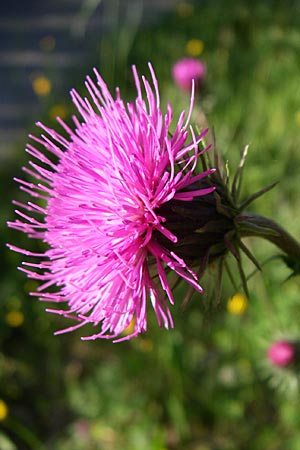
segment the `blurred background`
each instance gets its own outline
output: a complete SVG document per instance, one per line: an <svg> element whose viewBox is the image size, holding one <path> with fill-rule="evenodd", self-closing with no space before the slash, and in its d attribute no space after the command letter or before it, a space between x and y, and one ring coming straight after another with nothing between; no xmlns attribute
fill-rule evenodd
<svg viewBox="0 0 300 450"><path fill-rule="evenodd" d="M300 341L300 314L299 277L289 277L290 272L278 258L269 259L279 252L269 244L249 240L248 244L260 263L269 260L262 273L253 275L249 281L249 301L225 280L220 301L217 305L212 292L216 282L215 268L211 266L202 283L206 291L204 295L195 295L186 307L182 307L185 286L178 290L174 309L175 330L159 330L154 319L150 317L149 332L134 340L118 344L103 341L81 342L79 332L53 337L54 331L65 326L61 318L45 313L45 305L28 295L36 286L15 269L23 259L6 248L7 241L32 250L42 244L28 241L22 234L6 228L6 221L14 218L12 199L22 200L23 195L12 180L14 176L22 177L21 167L28 160L24 150L29 133L36 133L35 121L39 120L59 130L54 118L58 115L66 120L74 113L68 93L73 86L83 93L83 80L96 66L112 90L120 85L123 98L130 100L134 94L131 67L135 63L140 73L148 74L147 62L152 61L159 82L163 105L171 102L176 116L189 105L189 95L174 82L171 73L173 65L182 58L192 57L205 63L206 73L197 92L197 108L206 118L215 135L217 146L233 173L245 145L250 145L244 176L242 196L246 196L275 181L280 181L275 188L253 204L252 210L274 218L296 237L300 237L299 199L300 189L300 1L293 0L205 0L192 1L168 0L12 0L0 3L0 100L1 246L0 380L0 450L300 450L299 345L295 354L295 364L287 367L269 358L266 351L278 340ZM247 276L254 272L254 267L245 261Z"/></svg>

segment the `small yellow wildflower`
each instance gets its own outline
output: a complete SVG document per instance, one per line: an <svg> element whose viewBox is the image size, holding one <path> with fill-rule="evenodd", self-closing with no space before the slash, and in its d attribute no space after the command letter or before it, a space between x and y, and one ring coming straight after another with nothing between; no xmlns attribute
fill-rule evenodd
<svg viewBox="0 0 300 450"><path fill-rule="evenodd" d="M0 421L1 421L5 420L8 415L8 407L6 403L1 399L0 400Z"/></svg>
<svg viewBox="0 0 300 450"><path fill-rule="evenodd" d="M193 56L195 57L200 55L203 51L204 47L204 44L202 40L198 39L190 39L186 44L186 51L188 55Z"/></svg>
<svg viewBox="0 0 300 450"><path fill-rule="evenodd" d="M55 117L59 117L62 119L66 118L68 111L66 107L64 105L60 104L55 104L50 108L49 115L53 120L57 118Z"/></svg>
<svg viewBox="0 0 300 450"><path fill-rule="evenodd" d="M177 6L177 12L179 16L184 17L188 17L192 15L194 11L194 8L192 4L187 2L180 2Z"/></svg>
<svg viewBox="0 0 300 450"><path fill-rule="evenodd" d="M7 313L5 317L5 320L8 325L12 327L18 327L22 325L24 321L24 316L22 312L18 311L11 311Z"/></svg>
<svg viewBox="0 0 300 450"><path fill-rule="evenodd" d="M48 95L51 91L52 86L51 82L46 76L42 75L40 75L35 78L32 83L32 86L35 93L40 96L44 96Z"/></svg>
<svg viewBox="0 0 300 450"><path fill-rule="evenodd" d="M130 335L134 332L135 326L135 319L133 318L127 328L126 327L122 333L123 335L128 336L126 335Z"/></svg>
<svg viewBox="0 0 300 450"><path fill-rule="evenodd" d="M246 297L242 294L238 293L232 297L228 300L227 305L227 309L230 314L235 315L242 315L246 310L248 306L248 301Z"/></svg>

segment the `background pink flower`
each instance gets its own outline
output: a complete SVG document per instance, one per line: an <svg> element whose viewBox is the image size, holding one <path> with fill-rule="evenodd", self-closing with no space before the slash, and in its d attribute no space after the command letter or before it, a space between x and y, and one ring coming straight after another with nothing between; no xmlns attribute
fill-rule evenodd
<svg viewBox="0 0 300 450"><path fill-rule="evenodd" d="M268 350L267 354L269 359L273 364L277 366L284 367L291 363L294 357L294 351L293 347L291 343L286 341L278 341L274 343L273 343Z"/></svg>
<svg viewBox="0 0 300 450"><path fill-rule="evenodd" d="M42 259L39 263L24 262L22 270L30 277L42 281L37 294L42 300L68 304L68 308L47 310L77 320L77 324L61 332L73 330L86 324L101 325L101 329L87 339L118 337L133 322L135 327L131 334L119 339L127 339L147 330L147 303L152 304L159 326L174 327L167 300L172 304L174 301L167 275L168 271L172 271L202 293L196 275L178 255L160 242L157 236L162 235L168 242L177 243L178 237L168 229L165 217L160 214L160 207L173 200L185 203L213 191L212 187L202 187L198 182L214 171L196 172L200 152L198 146L205 132L197 137L188 130L191 109L186 121L182 112L171 137L169 129L172 119L172 109L169 105L165 115L161 113L158 86L153 69L149 64L153 86L142 76L142 84L134 67L133 71L137 92L136 102L125 105L117 88L115 100L96 70L97 86L89 76L85 84L92 101L82 97L74 90L70 93L82 120L74 119L75 131L59 120L68 138L39 123L44 133L40 138L31 136L37 146L28 145L27 151L36 161L23 171L36 178L36 184L17 179L22 188L38 201L19 205L28 212L16 211L20 218L9 225L47 243L50 248L43 254L35 254L10 245L13 250ZM46 200L46 206L42 207L39 199ZM53 163L53 154L58 161ZM35 215L42 215L42 221Z"/></svg>
<svg viewBox="0 0 300 450"><path fill-rule="evenodd" d="M180 60L176 62L172 68L172 75L175 82L180 88L186 91L191 91L192 87L192 80L194 80L196 88L200 86L204 79L207 71L205 63L200 60L195 58L188 57Z"/></svg>

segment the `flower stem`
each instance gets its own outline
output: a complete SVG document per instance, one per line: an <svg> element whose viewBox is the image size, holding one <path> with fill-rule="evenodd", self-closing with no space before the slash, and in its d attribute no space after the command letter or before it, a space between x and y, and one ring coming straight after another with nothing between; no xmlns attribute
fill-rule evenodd
<svg viewBox="0 0 300 450"><path fill-rule="evenodd" d="M240 216L236 217L239 233L241 237L247 237L254 236L263 238L268 240L274 244L286 254L293 257L300 258L300 243L284 229L273 220L253 213L245 212Z"/></svg>

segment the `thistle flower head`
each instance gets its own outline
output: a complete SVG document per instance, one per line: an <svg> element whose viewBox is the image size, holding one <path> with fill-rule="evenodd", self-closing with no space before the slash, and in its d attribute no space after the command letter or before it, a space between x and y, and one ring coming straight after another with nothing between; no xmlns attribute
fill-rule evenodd
<svg viewBox="0 0 300 450"><path fill-rule="evenodd" d="M192 92L191 106L187 119L181 114L171 136L172 109L169 105L164 117L161 110L158 85L153 69L149 64L152 84L143 76L141 81L134 67L133 71L137 93L136 101L125 105L118 89L114 99L96 69L97 85L89 76L85 84L91 100L81 97L75 90L71 91L72 100L82 119L74 118L74 130L58 118L64 131L62 135L40 123L37 124L43 131L41 137L30 136L35 143L28 145L27 151L33 159L24 171L35 179L34 183L17 179L22 190L26 191L37 201L19 205L23 210L16 211L20 218L8 225L44 242L49 246L44 253L38 254L10 246L14 250L31 257L39 257L40 262L24 262L21 269L31 278L41 281L37 294L42 300L66 305L62 308L48 310L76 320L77 324L63 331L69 331L90 323L99 327L96 333L85 339L106 338L118 338L134 319L135 329L126 339L146 331L148 302L153 307L159 326L174 327L168 303L174 302L168 276L170 270L199 292L203 292L197 276L176 246L183 237L177 225L169 228L171 205L175 204L179 210L212 192L215 187L203 182L215 169L199 170L199 157L207 148L198 149L205 132L196 137L189 123L193 100Z"/></svg>

